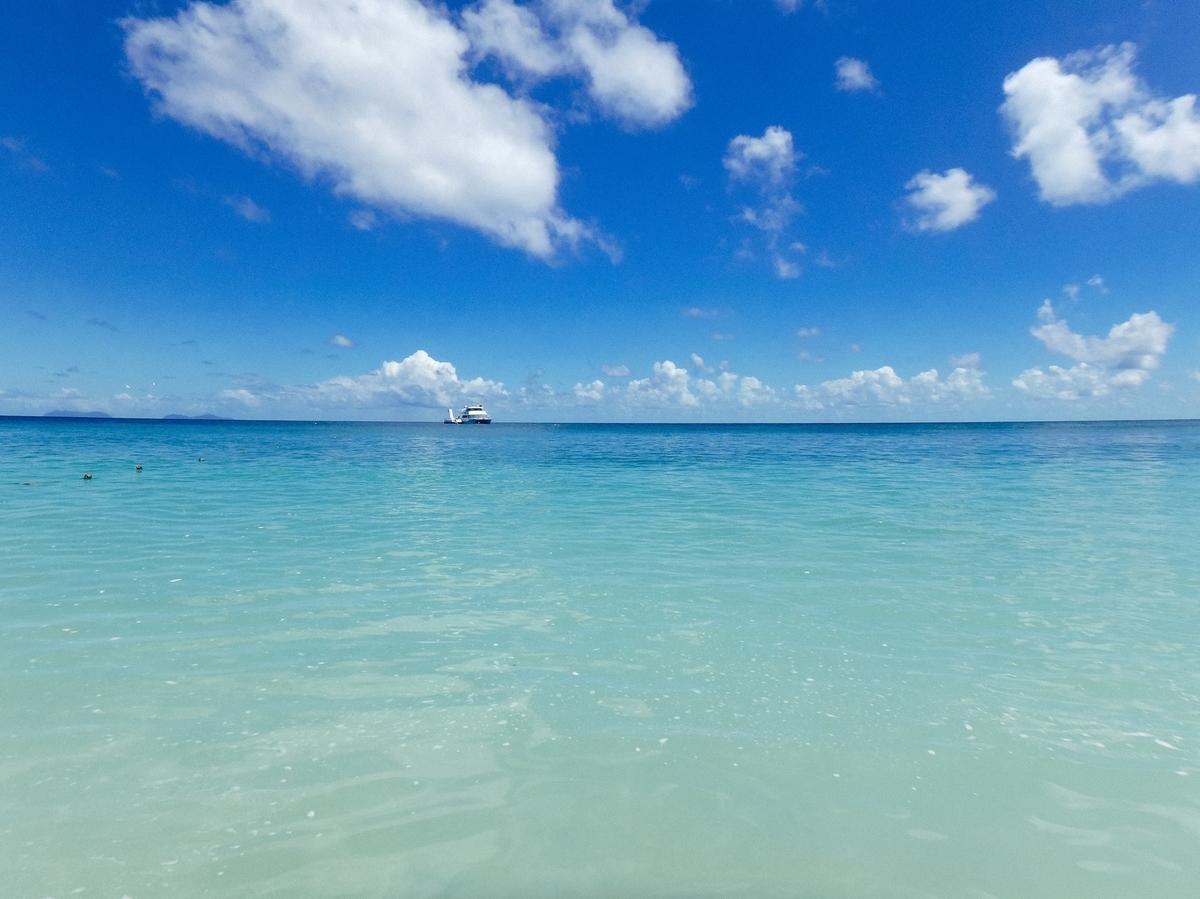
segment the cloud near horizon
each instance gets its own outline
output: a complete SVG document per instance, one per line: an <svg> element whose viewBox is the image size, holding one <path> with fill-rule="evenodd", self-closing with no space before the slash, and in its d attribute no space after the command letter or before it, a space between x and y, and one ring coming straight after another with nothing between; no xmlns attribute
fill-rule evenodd
<svg viewBox="0 0 1200 899"><path fill-rule="evenodd" d="M460 378L454 364L436 360L424 350L419 350L400 361L386 361L376 370L360 376L338 376L311 386L243 387L223 391L221 398L259 407L265 401L319 408L323 406L339 407L350 406L374 407L396 405L430 408L449 406L468 400L480 400L509 395L502 383L481 378L466 380Z"/></svg>
<svg viewBox="0 0 1200 899"><path fill-rule="evenodd" d="M469 401L487 401L498 410L600 409L610 417L636 417L651 411L673 417L703 418L707 414L731 414L739 418L750 412L771 410L773 416L835 409L841 407L902 406L959 402L987 397L990 392L982 383L984 373L977 367L958 367L943 379L935 368L903 380L889 365L873 371L854 371L850 377L778 390L753 376L734 373L726 362L710 365L697 354L691 354L692 371L668 359L653 363L647 376L626 381L630 373L626 366L616 367L611 375L625 383L612 384L600 379L577 383L569 390L558 391L543 383L529 384L512 393L501 382L482 378L462 379L453 364L435 359L422 349L399 361L386 362L374 371L358 376L338 376L311 386L240 385L223 391L221 399L265 412L271 408L382 408L398 406L438 409Z"/></svg>
<svg viewBox="0 0 1200 899"><path fill-rule="evenodd" d="M465 13L461 29L444 8L413 0L361 0L353 4L328 0L235 0L225 5L194 1L172 17L122 20L128 64L162 114L237 147L253 157L269 156L293 166L304 178L331 182L335 193L394 216L441 219L481 232L498 243L546 259L587 239L604 239L559 207L559 170L549 109L528 97L473 78L472 60L492 52L537 74L536 52L550 53L543 75L564 74L586 79L588 94L604 113L631 127L662 125L681 114L691 102L691 87L674 46L661 41L606 0L551 0L519 7L507 0L487 0ZM541 32L543 23L555 30L553 41ZM521 27L504 31L509 19Z"/></svg>
<svg viewBox="0 0 1200 899"><path fill-rule="evenodd" d="M960 402L987 397L991 392L983 383L984 372L975 367L957 367L943 380L935 368L918 374L907 380L900 377L890 365L878 369L854 371L849 378L825 381L813 389L801 384L795 388L795 400L803 409L818 410L846 406L908 406L924 403Z"/></svg>
<svg viewBox="0 0 1200 899"><path fill-rule="evenodd" d="M1048 298L1039 309L1038 316L1041 323L1029 332L1049 349L1072 359L1077 364L1068 369L1052 364L1045 370L1035 367L1022 372L1012 383L1017 388L1038 397L1065 400L1076 400L1086 396L1102 397L1114 390L1140 387L1159 366L1166 351L1168 341L1174 331L1174 325L1163 322L1156 312L1134 313L1127 321L1113 326L1105 338L1079 335L1071 331L1065 320L1059 320Z"/></svg>
<svg viewBox="0 0 1200 899"><path fill-rule="evenodd" d="M1056 206L1108 203L1132 190L1158 180L1190 185L1200 179L1200 119L1195 108L1196 95L1190 93L1170 100L1155 95L1134 72L1137 49L1131 42L1090 51L1081 51L1060 59L1039 56L1005 79L1003 86L1006 99L1001 109L1014 134L1013 156L1028 160L1042 200Z"/></svg>

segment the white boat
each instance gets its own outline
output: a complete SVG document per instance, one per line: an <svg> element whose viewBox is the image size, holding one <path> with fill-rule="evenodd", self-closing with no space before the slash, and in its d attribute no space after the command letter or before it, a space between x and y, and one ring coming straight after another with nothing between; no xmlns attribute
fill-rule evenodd
<svg viewBox="0 0 1200 899"><path fill-rule="evenodd" d="M447 410L447 418L443 420L445 424L491 424L491 418L480 404L470 404L465 406L459 414L455 416L452 409Z"/></svg>

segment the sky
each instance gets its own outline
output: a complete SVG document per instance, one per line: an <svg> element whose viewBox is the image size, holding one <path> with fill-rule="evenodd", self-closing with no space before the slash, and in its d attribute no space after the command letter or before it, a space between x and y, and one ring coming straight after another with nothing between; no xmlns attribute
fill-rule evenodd
<svg viewBox="0 0 1200 899"><path fill-rule="evenodd" d="M1200 417L1200 19L1193 0L893 3L873 0L480 0L437 4L419 0L49 0L9 5L0 43L0 415L92 410L123 417L208 414L253 419L441 420L447 409L482 401L496 421L974 421Z"/></svg>

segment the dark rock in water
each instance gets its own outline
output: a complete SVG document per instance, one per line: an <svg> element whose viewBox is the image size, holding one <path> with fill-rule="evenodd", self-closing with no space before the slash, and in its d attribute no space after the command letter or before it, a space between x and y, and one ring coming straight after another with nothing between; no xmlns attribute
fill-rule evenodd
<svg viewBox="0 0 1200 899"><path fill-rule="evenodd" d="M44 414L43 417L54 418L77 418L100 419L112 419L111 415L105 412L97 411L84 412L69 410L54 410Z"/></svg>

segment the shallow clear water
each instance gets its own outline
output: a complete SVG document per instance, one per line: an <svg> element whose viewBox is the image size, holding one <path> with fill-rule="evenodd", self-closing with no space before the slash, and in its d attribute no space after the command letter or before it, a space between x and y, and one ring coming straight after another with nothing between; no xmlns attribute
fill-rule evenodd
<svg viewBox="0 0 1200 899"><path fill-rule="evenodd" d="M0 865L8 897L594 897L623 896L968 897L972 899L1195 897L1200 875L1200 427L1197 423L838 427L708 427L76 422L0 419Z"/></svg>

